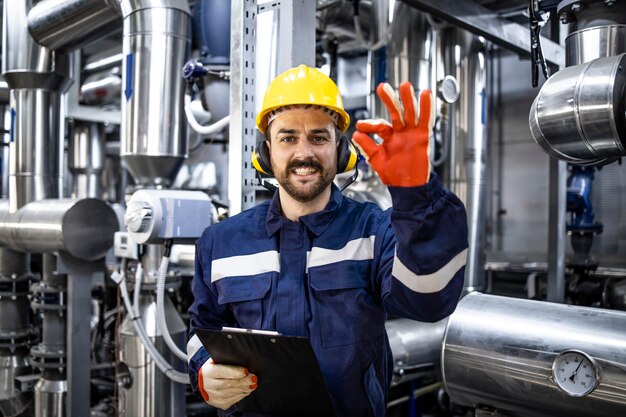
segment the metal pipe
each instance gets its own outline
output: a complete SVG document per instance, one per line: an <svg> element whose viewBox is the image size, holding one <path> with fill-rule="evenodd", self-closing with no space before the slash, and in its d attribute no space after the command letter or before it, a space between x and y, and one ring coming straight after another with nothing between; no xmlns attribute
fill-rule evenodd
<svg viewBox="0 0 626 417"><path fill-rule="evenodd" d="M119 107L121 98L122 84L121 75L118 70L107 73L102 73L94 74L86 78L84 82L80 87L80 93L79 100L82 104L100 106L108 106Z"/></svg>
<svg viewBox="0 0 626 417"><path fill-rule="evenodd" d="M185 386L172 381L159 370L155 362L151 359L136 332L128 314L122 323L120 331L121 337L121 358L122 364L127 366L131 375L132 385L122 387L119 392L119 402L120 416L125 417L137 416L156 417L169 417L179 415L181 409L185 408ZM180 361L170 352L163 339L156 323L155 316L156 304L153 295L142 295L139 309L140 317L148 335L169 363L180 365ZM185 338L186 328L179 314L167 296L165 302L167 326L173 338L180 346Z"/></svg>
<svg viewBox="0 0 626 417"><path fill-rule="evenodd" d="M10 154L9 150L10 142L11 114L10 106L6 103L0 104L0 131L1 129L0 138L1 136L0 143L1 148L0 155L2 168L0 173L1 177L0 199L4 199L8 198L9 182L9 168Z"/></svg>
<svg viewBox="0 0 626 417"><path fill-rule="evenodd" d="M79 49L92 42L122 29L121 12L118 1L112 0L44 0L38 2L28 13L28 29L35 40L42 45L50 49L68 51Z"/></svg>
<svg viewBox="0 0 626 417"><path fill-rule="evenodd" d="M427 89L432 89L435 84L434 69L435 65L433 59L436 49L436 32L428 20L425 14L403 3L397 2L394 7L393 23L390 27L390 34L387 48L377 50L369 52L369 76L371 89L368 99L368 107L371 117L388 117L386 109L375 92L378 84L385 81L395 88L405 81L410 81L416 90ZM375 14L372 18L379 28L388 26L388 10L383 9L384 15ZM378 6L374 11L379 14Z"/></svg>
<svg viewBox="0 0 626 417"><path fill-rule="evenodd" d="M626 313L615 311L472 293L462 299L448 322L443 344L442 365L446 390L454 403L475 407L480 405L490 407L506 415L521 417L611 417L626 414L626 374L625 370L626 354L623 331L626 326ZM579 352L571 357L566 352Z"/></svg>
<svg viewBox="0 0 626 417"><path fill-rule="evenodd" d="M10 161L9 186L9 200L11 204L11 211L14 212L28 203L48 198L59 198L62 194L62 184L63 174L61 169L62 151L59 139L59 115L60 103L59 96L56 92L40 89L14 89L12 107L16 109L14 122L13 139L10 146L13 157Z"/></svg>
<svg viewBox="0 0 626 417"><path fill-rule="evenodd" d="M10 212L8 202L4 201L0 202L0 246L5 246L18 251L42 253L51 252L62 250L81 260L94 260L102 258L112 246L114 233L120 229L117 217L113 209L105 202L94 199L74 200L60 199L58 200L43 200L30 203L14 213Z"/></svg>
<svg viewBox="0 0 626 417"><path fill-rule="evenodd" d="M80 71L84 74L91 74L105 71L112 68L117 67L121 67L123 62L123 54L120 52L114 52L113 54L99 58L95 59L90 62L88 61Z"/></svg>
<svg viewBox="0 0 626 417"><path fill-rule="evenodd" d="M183 109L184 79L179 75L190 46L189 32L190 10L186 0L124 0L121 4L124 17L123 64L122 83L124 87L122 102L121 156L137 183L144 186L157 185L167 186L172 182L187 155L186 126Z"/></svg>
<svg viewBox="0 0 626 417"><path fill-rule="evenodd" d="M41 335L41 342L31 348L31 355L34 367L39 369L41 376L34 388L35 396L35 417L62 416L67 414L66 398L67 394L67 375L66 371L67 357L67 342L66 338L68 329L66 321L67 313L67 275L57 273L57 257L49 252L43 255L42 281L33 286L33 298L32 307L42 316Z"/></svg>
<svg viewBox="0 0 626 417"><path fill-rule="evenodd" d="M394 88L398 88L401 82L410 81L416 90L432 89L435 83L433 75L434 57L436 45L436 33L425 14L401 2L396 2L390 38L387 47L388 81Z"/></svg>
<svg viewBox="0 0 626 417"><path fill-rule="evenodd" d="M60 168L62 157L59 134L59 94L69 85L69 55L54 54L49 50L37 44L28 33L26 22L27 12L32 4L32 0L5 1L3 19L2 73L11 90L11 105L15 116L11 146L9 196L12 213L30 201L48 198L55 198L61 195L62 176Z"/></svg>
<svg viewBox="0 0 626 417"><path fill-rule="evenodd" d="M485 282L484 263L485 230L486 214L486 163L487 159L486 126L487 111L486 106L486 67L485 46L477 37L461 29L453 28L446 28L441 31L441 38L444 73L455 76L461 90L457 102L449 104L447 128L444 133L448 136L442 140L450 144L450 161L444 174L444 184L466 204L469 228L469 248L465 279L465 291L469 292L484 289Z"/></svg>
<svg viewBox="0 0 626 417"><path fill-rule="evenodd" d="M594 27L573 32L568 35L565 41L566 51L566 66L579 65L593 60L599 58L614 56L626 51L626 25L611 25Z"/></svg>
<svg viewBox="0 0 626 417"><path fill-rule="evenodd" d="M393 354L394 368L391 384L393 386L416 379L426 381L439 379L440 365L439 359L441 354L442 341L447 319L433 323L418 322L407 319L393 319L387 321L385 325L389 340L390 348Z"/></svg>
<svg viewBox="0 0 626 417"><path fill-rule="evenodd" d="M30 373L31 368L27 348L35 331L29 320L30 313L29 288L34 277L30 272L30 254L20 253L4 248L0 248L0 388L0 407L1 411L13 410L16 415L24 405L24 393L20 393L16 388L14 383L15 377Z"/></svg>
<svg viewBox="0 0 626 417"><path fill-rule="evenodd" d="M104 169L105 155L105 140L104 125L97 123L91 123L78 121L74 121L71 130L72 134L68 154L68 166L73 175L73 186L72 199L95 198L100 198L102 194L102 180L101 176Z"/></svg>

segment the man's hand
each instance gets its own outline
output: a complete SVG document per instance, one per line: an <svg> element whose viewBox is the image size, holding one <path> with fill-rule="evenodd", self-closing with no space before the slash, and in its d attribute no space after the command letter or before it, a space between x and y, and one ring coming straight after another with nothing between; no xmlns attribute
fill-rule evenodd
<svg viewBox="0 0 626 417"><path fill-rule="evenodd" d="M399 86L400 100L389 83L381 83L377 88L377 93L386 106L391 118L391 123L383 119L357 121L356 126L358 131L354 133L353 140L367 157L369 163L378 174L384 184L393 186L410 187L424 185L428 180L430 172L430 153L429 138L434 122L434 107L431 103L432 97L430 90L425 90L420 93L419 114L417 112L417 102L412 84L405 82ZM381 145L376 144L368 135L376 133L384 140Z"/></svg>
<svg viewBox="0 0 626 417"><path fill-rule="evenodd" d="M226 410L243 399L257 388L257 378L254 374L250 374L246 368L237 366L223 365L215 364L211 358L200 368L198 379L199 390L204 400L210 405L219 409Z"/></svg>

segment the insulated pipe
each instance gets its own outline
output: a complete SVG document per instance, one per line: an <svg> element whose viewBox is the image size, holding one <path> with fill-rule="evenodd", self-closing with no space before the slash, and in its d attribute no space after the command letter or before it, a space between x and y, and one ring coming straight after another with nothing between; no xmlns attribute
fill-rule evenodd
<svg viewBox="0 0 626 417"><path fill-rule="evenodd" d="M433 59L436 46L436 32L428 20L425 14L412 7L397 1L394 8L393 23L389 28L390 34L386 50L376 51L370 51L369 58L371 66L370 77L371 89L368 101L368 109L373 117L387 117L387 111L375 92L378 83L386 81L394 88L398 88L401 82L410 81L416 90L433 89L435 84ZM382 18L377 16L378 25L383 27Z"/></svg>
<svg viewBox="0 0 626 417"><path fill-rule="evenodd" d="M0 153L1 163L1 168L0 172L1 178L0 199L4 199L8 198L9 180L9 168L10 154L9 150L10 142L10 137L9 133L11 124L11 112L8 102L0 104L0 129L2 129L2 133L0 133L1 149Z"/></svg>
<svg viewBox="0 0 626 417"><path fill-rule="evenodd" d="M469 249L465 277L464 291L468 292L485 289L484 257L486 209L486 163L487 159L486 124L487 120L486 105L486 60L484 44L475 36L466 31L456 28L446 28L441 31L441 49L445 73L455 76L460 88L459 99L454 103L449 104L448 123L444 132L447 136L443 140L449 144L450 158L444 176L444 184L464 202L467 211L469 231Z"/></svg>
<svg viewBox="0 0 626 417"><path fill-rule="evenodd" d="M10 209L13 213L29 202L49 198L57 198L61 196L62 178L61 169L62 151L59 135L59 113L60 103L59 94L67 87L69 79L69 57L61 54L54 54L49 50L37 44L29 35L26 24L27 11L32 4L32 0L17 1L4 1L2 49L2 73L11 90L11 111L14 118L12 131L9 190Z"/></svg>
<svg viewBox="0 0 626 417"><path fill-rule="evenodd" d="M394 363L394 369L391 383L392 387L415 379L426 380L438 380L440 371L440 359L443 336L447 321L446 319L434 323L418 322L407 319L398 318L389 320L385 324Z"/></svg>
<svg viewBox="0 0 626 417"><path fill-rule="evenodd" d="M9 185L9 200L11 204L11 210L14 211L30 202L48 198L60 198L62 193L61 148L59 138L59 96L56 92L40 89L14 89L13 93L12 108L18 109L15 114L11 151Z"/></svg>
<svg viewBox="0 0 626 417"><path fill-rule="evenodd" d="M445 388L452 401L458 404L475 407L483 406L503 415L521 417L613 417L626 415L626 345L624 339L626 324L626 313L616 311L473 293L463 298L448 321L443 343L442 364ZM589 361L580 361L585 356Z"/></svg>
<svg viewBox="0 0 626 417"><path fill-rule="evenodd" d="M70 171L73 175L73 184L72 199L95 198L100 198L102 194L102 181L101 176L104 168L105 156L105 142L104 125L97 123L74 121L71 130L71 139L68 154L68 166Z"/></svg>
<svg viewBox="0 0 626 417"><path fill-rule="evenodd" d="M53 252L62 250L79 259L91 261L102 258L112 246L114 233L119 230L119 224L115 212L106 202L94 199L74 200L61 199L57 200L43 200L31 203L14 213L9 212L9 204L5 201L0 202L0 245L19 251L40 253Z"/></svg>
<svg viewBox="0 0 626 417"><path fill-rule="evenodd" d="M121 6L124 17L123 62L122 83L123 87L121 135L121 156L139 186L170 185L187 155L186 125L183 105L184 81L180 73L190 46L189 30L190 24L190 11L186 0L122 0Z"/></svg>
<svg viewBox="0 0 626 417"><path fill-rule="evenodd" d="M40 44L50 49L67 51L76 50L98 39L122 29L121 12L117 0L44 0L38 2L28 13L28 29L35 40Z"/></svg>

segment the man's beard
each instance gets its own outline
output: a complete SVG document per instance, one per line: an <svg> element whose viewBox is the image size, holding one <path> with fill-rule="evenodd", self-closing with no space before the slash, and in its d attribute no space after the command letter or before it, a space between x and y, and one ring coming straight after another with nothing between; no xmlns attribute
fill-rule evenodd
<svg viewBox="0 0 626 417"><path fill-rule="evenodd" d="M295 200L301 203L306 203L314 200L331 184L336 174L336 168L325 170L319 162L311 157L304 160L293 160L288 163L284 171L279 172L275 172L275 178L283 189ZM308 183L303 186L299 186L290 180L296 175L290 171L301 167L308 167L316 169L320 175L312 184Z"/></svg>

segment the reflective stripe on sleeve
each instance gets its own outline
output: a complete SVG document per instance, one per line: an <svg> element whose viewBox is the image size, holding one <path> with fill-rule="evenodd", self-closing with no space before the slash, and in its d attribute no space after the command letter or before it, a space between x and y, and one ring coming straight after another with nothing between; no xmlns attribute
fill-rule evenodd
<svg viewBox="0 0 626 417"><path fill-rule="evenodd" d="M280 272L280 266L279 253L276 251L267 251L248 255L235 256L213 260L211 266L211 282L215 282L225 277L236 276L250 276L268 272Z"/></svg>
<svg viewBox="0 0 626 417"><path fill-rule="evenodd" d="M396 255L393 264L392 275L410 289L415 292L422 293L433 293L442 290L451 281L454 276L466 263L468 249L464 249L439 270L433 273L424 275L419 275L414 273L403 264Z"/></svg>
<svg viewBox="0 0 626 417"><path fill-rule="evenodd" d="M318 247L314 247L307 254L307 268L317 267L344 261L350 261L369 260L373 259L375 235L367 237L350 240L344 247L336 250Z"/></svg>
<svg viewBox="0 0 626 417"><path fill-rule="evenodd" d="M197 335L194 334L189 340L187 344L186 350L188 363L190 362L193 357L203 345L202 344Z"/></svg>

